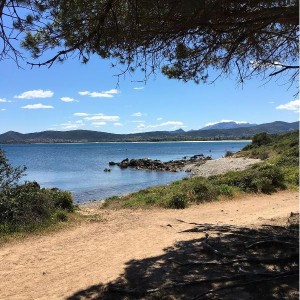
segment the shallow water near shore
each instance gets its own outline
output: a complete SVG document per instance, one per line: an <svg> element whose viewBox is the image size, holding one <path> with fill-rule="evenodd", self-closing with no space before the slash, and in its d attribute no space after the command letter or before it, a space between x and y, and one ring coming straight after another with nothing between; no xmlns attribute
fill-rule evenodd
<svg viewBox="0 0 300 300"><path fill-rule="evenodd" d="M120 195L140 190L149 186L162 185L189 176L187 173L181 172L174 173L128 169L121 169L117 166L111 167L111 172L104 172L103 170L108 167L108 162L113 161L118 162L126 158L143 158L158 159L162 161L176 160L181 159L185 156L192 156L196 154L202 154L205 156L210 156L215 159L223 156L226 151L236 152L251 142L249 141L218 141L216 142L172 142L150 143L89 143L67 144L38 144L16 145L0 145L0 149L4 150L8 159L13 166L25 165L27 167L25 180L35 180L43 187L56 187L62 189L71 191L75 202L82 203L94 200L99 200L115 195Z"/></svg>

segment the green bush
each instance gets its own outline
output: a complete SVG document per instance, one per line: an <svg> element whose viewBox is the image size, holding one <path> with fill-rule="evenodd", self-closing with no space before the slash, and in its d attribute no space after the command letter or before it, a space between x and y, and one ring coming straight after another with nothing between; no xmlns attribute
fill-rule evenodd
<svg viewBox="0 0 300 300"><path fill-rule="evenodd" d="M226 184L220 184L222 185L218 185L217 188L218 194L221 195L225 196L229 198L232 198L234 195L235 190L234 187L230 186Z"/></svg>
<svg viewBox="0 0 300 300"><path fill-rule="evenodd" d="M35 182L26 182L25 184L16 186L15 188L11 189L9 194L5 193L0 194L0 231L3 230L11 232L15 231L26 230L40 226L44 227L56 221L67 221L67 216L66 212L70 212L74 210L74 207L70 193L58 190L41 189L39 185Z"/></svg>
<svg viewBox="0 0 300 300"><path fill-rule="evenodd" d="M212 200L216 198L217 198L218 194L216 188L212 185L206 181L202 181L198 180L193 187L193 193L194 199L196 203L199 203Z"/></svg>
<svg viewBox="0 0 300 300"><path fill-rule="evenodd" d="M284 156L279 159L278 158L277 165L280 166L298 166L299 164L299 158L298 156L294 157L296 156Z"/></svg>
<svg viewBox="0 0 300 300"><path fill-rule="evenodd" d="M174 195L169 201L167 205L168 208L177 209L183 209L187 207L188 205L188 201L185 195L183 194L176 194L178 195Z"/></svg>
<svg viewBox="0 0 300 300"><path fill-rule="evenodd" d="M234 153L231 151L226 151L224 156L227 157L229 157L233 156Z"/></svg>
<svg viewBox="0 0 300 300"><path fill-rule="evenodd" d="M253 148L253 145L251 144L246 145L244 148L243 147L241 151L247 151Z"/></svg>
<svg viewBox="0 0 300 300"><path fill-rule="evenodd" d="M12 191L10 190L14 188L17 186L18 182L22 176L23 176L26 169L26 167L19 167L15 168L10 165L5 155L5 152L0 149L0 196L4 194L8 194Z"/></svg>
<svg viewBox="0 0 300 300"><path fill-rule="evenodd" d="M261 193L270 194L276 191L276 188L272 184L272 180L268 178L262 177L260 178L255 179L252 181L253 187L255 187L255 192Z"/></svg>
<svg viewBox="0 0 300 300"><path fill-rule="evenodd" d="M261 165L257 165L253 167L243 171L231 172L221 176L216 176L211 180L215 184L226 184L230 186L234 186L239 188L247 192L258 192L269 193L277 189L281 189L285 188L284 181L284 174L282 170L277 166L269 164L265 164Z"/></svg>
<svg viewBox="0 0 300 300"><path fill-rule="evenodd" d="M262 132L262 133L257 134L253 136L252 141L252 145L260 146L268 144L272 142L272 140L271 136L269 136L266 132Z"/></svg>
<svg viewBox="0 0 300 300"><path fill-rule="evenodd" d="M41 189L37 182L26 182L23 184L19 184L19 181L24 174L26 167L19 167L15 168L11 166L5 156L4 152L0 150L0 233L9 233L17 231L25 231L37 228L45 227L56 221L67 221L67 216L66 211L70 212L74 210L71 194L67 192L56 189Z"/></svg>
<svg viewBox="0 0 300 300"><path fill-rule="evenodd" d="M262 160L265 160L269 158L269 154L268 153L264 151L265 152L261 152L258 154L258 158Z"/></svg>
<svg viewBox="0 0 300 300"><path fill-rule="evenodd" d="M40 223L50 219L51 216L54 211L54 205L50 198L42 191L36 183L26 183L23 185L19 185L13 191L12 189L9 196L1 194L0 199L0 223L5 224L3 223L10 224L11 228L25 227L34 223Z"/></svg>
<svg viewBox="0 0 300 300"><path fill-rule="evenodd" d="M160 199L160 196L157 194L154 193L145 197L145 204L148 205L153 205L159 203Z"/></svg>
<svg viewBox="0 0 300 300"><path fill-rule="evenodd" d="M289 185L295 186L298 187L299 185L299 168L296 166L283 166L282 169L284 173L285 182Z"/></svg>
<svg viewBox="0 0 300 300"><path fill-rule="evenodd" d="M55 208L66 210L69 212L73 212L74 210L74 206L71 194L70 192L60 190L56 188L52 189L44 189L45 193L51 198L54 204Z"/></svg>
<svg viewBox="0 0 300 300"><path fill-rule="evenodd" d="M266 164L262 165L258 165L249 170L253 172L253 177L261 178L265 178L269 180L272 185L276 188L284 188L284 175L282 171L278 166L271 164Z"/></svg>
<svg viewBox="0 0 300 300"><path fill-rule="evenodd" d="M55 221L64 222L68 221L68 216L66 212L62 210L58 210L54 213L53 218Z"/></svg>

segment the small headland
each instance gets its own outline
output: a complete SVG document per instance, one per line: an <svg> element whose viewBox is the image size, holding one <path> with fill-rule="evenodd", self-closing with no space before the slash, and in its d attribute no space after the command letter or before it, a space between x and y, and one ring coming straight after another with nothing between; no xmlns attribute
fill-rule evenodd
<svg viewBox="0 0 300 300"><path fill-rule="evenodd" d="M203 164L207 161L213 159L209 156L205 156L202 154L198 154L191 157L184 157L180 160L172 160L165 162L160 161L162 160L153 160L149 158L136 159L132 159L126 158L120 162L112 162L114 161L109 162L109 166L118 166L123 169L126 168L133 168L139 170L163 171L176 172L183 171L190 172L191 170L185 167L188 165L194 165L199 166Z"/></svg>

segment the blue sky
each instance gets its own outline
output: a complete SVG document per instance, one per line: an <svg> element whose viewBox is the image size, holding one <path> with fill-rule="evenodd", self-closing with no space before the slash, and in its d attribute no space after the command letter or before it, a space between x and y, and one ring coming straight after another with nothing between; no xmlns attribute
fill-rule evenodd
<svg viewBox="0 0 300 300"><path fill-rule="evenodd" d="M210 123L227 120L260 124L278 120L282 121L291 122L298 120L299 102L295 95L297 90L295 85L291 87L284 85L284 77L267 83L258 79L249 80L242 86L236 83L234 73L231 78L219 79L213 84L196 84L192 82L184 83L177 80L170 80L160 74L150 78L146 84L137 81L143 79L143 75L138 73L132 77L128 74L124 77L117 78L118 69L112 69L109 62L95 57L88 64L83 65L76 59L70 59L62 64L55 64L49 69L45 67L36 67L32 69L23 64L24 69L17 68L14 62L9 60L0 62L0 134L11 130L25 133L49 130L65 130L84 129L116 133L122 133L141 132L159 130L175 130L179 128L186 130L199 129Z"/></svg>

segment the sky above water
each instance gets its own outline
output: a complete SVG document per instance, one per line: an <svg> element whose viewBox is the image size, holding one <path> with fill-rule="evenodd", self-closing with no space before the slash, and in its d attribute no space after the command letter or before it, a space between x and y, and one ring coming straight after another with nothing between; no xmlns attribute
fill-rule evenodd
<svg viewBox="0 0 300 300"><path fill-rule="evenodd" d="M70 58L67 62L54 64L51 68L43 67L31 68L24 63L20 63L23 68L18 68L14 62L9 60L0 62L0 134L11 130L25 133L49 130L72 130L79 129L92 130L116 133L126 133L176 129L193 130L199 129L209 124L225 120L229 120L259 124L277 121L295 122L299 120L299 103L296 84L290 85L283 76L268 82L259 78L246 81L243 85L237 84L235 73L229 78L220 78L213 83L199 84L192 82L185 83L177 80L171 80L157 72L156 76L151 77L143 83L144 75L138 72L133 75L127 74L117 77L121 70L117 68L111 68L111 62L94 57L88 64L81 64L77 58ZM219 74L212 73L211 81Z"/></svg>

